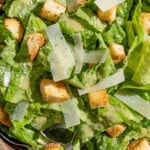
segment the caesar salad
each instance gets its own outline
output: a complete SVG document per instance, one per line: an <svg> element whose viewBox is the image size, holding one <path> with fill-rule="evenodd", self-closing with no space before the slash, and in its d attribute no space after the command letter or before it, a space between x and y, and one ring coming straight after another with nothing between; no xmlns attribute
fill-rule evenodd
<svg viewBox="0 0 150 150"><path fill-rule="evenodd" d="M136 150L150 150L150 0L1 0L0 3L0 137L17 150L21 149L32 150Z"/></svg>

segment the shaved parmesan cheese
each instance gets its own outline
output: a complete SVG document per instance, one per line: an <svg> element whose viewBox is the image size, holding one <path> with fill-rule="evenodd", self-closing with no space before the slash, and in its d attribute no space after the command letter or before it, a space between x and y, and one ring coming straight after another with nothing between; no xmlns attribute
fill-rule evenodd
<svg viewBox="0 0 150 150"><path fill-rule="evenodd" d="M78 90L79 94L79 95L83 95L88 93L97 91L101 89L105 89L116 85L124 81L125 81L125 77L123 71L123 69L118 70L115 74L114 74L106 78L99 82L95 85L92 87L84 89L80 89Z"/></svg>
<svg viewBox="0 0 150 150"><path fill-rule="evenodd" d="M91 51L89 52L84 52L84 62L86 63L95 64L100 63L104 63L107 57L107 51Z"/></svg>
<svg viewBox="0 0 150 150"><path fill-rule="evenodd" d="M116 6L121 3L125 1L126 0L96 0L95 3L99 8L100 10L104 12L112 8L112 7Z"/></svg>
<svg viewBox="0 0 150 150"><path fill-rule="evenodd" d="M127 105L131 108L133 109L148 119L150 119L150 103L147 101L143 99L143 98L132 92L126 91L128 92L124 91L120 91L116 93L115 96L116 97L121 101Z"/></svg>
<svg viewBox="0 0 150 150"><path fill-rule="evenodd" d="M10 71L6 71L4 75L4 86L7 87L9 86L11 76L11 72Z"/></svg>
<svg viewBox="0 0 150 150"><path fill-rule="evenodd" d="M27 101L22 101L18 103L15 108L11 116L13 120L17 120L18 121L22 120L24 117L26 112L29 105Z"/></svg>
<svg viewBox="0 0 150 150"><path fill-rule="evenodd" d="M84 53L82 39L81 34L77 33L78 34L73 34L72 37L75 43L74 51L72 52L74 52L74 56L76 64L76 68L75 73L78 73L76 74L80 73L80 72L82 68L83 63Z"/></svg>
<svg viewBox="0 0 150 150"><path fill-rule="evenodd" d="M75 62L73 54L70 47L67 43L63 35L59 26L57 23L50 26L46 29L46 34L47 32L48 37L53 49L52 53L51 62L51 68L53 79L54 81L58 81L63 80L69 78L70 75L72 70L75 65Z"/></svg>
<svg viewBox="0 0 150 150"><path fill-rule="evenodd" d="M73 98L71 99L61 103L62 110L64 117L66 125L67 128L75 126L79 124L80 124L80 120L77 106L76 102L77 104L77 99L75 98Z"/></svg>

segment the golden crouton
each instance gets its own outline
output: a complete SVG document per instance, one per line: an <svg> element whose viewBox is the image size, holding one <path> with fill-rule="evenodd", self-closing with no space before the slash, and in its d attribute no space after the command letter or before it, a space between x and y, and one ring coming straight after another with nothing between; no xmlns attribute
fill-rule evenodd
<svg viewBox="0 0 150 150"><path fill-rule="evenodd" d="M106 89L101 89L103 90L99 90L95 92L92 92L88 93L88 96L91 109L92 108L103 107L107 107L109 103L108 100L107 92Z"/></svg>
<svg viewBox="0 0 150 150"><path fill-rule="evenodd" d="M137 139L139 140L135 140L130 143L127 148L127 150L150 150L150 146L147 140L143 139Z"/></svg>
<svg viewBox="0 0 150 150"><path fill-rule="evenodd" d="M82 5L86 3L88 1L86 0L77 0L77 3L80 5Z"/></svg>
<svg viewBox="0 0 150 150"><path fill-rule="evenodd" d="M35 33L30 34L27 39L27 43L29 56L31 61L33 61L37 54L39 49L43 46L45 42L45 38L44 38L43 34L34 32Z"/></svg>
<svg viewBox="0 0 150 150"><path fill-rule="evenodd" d="M121 62L121 61L125 59L126 56L125 51L123 45L115 44L117 43L114 43L110 44L109 48L111 56L115 64L117 64Z"/></svg>
<svg viewBox="0 0 150 150"><path fill-rule="evenodd" d="M60 144L56 143L50 143L46 145L45 150L61 150L61 148Z"/></svg>
<svg viewBox="0 0 150 150"><path fill-rule="evenodd" d="M0 123L6 126L10 127L11 125L10 119L8 115L1 106L0 109Z"/></svg>
<svg viewBox="0 0 150 150"><path fill-rule="evenodd" d="M40 86L41 93L42 95L44 100L51 102L62 102L69 99L70 97L67 91L63 82L56 82L52 80L44 79L42 81L41 79Z"/></svg>
<svg viewBox="0 0 150 150"><path fill-rule="evenodd" d="M99 9L97 10L97 14L99 18L100 19L104 21L113 22L116 18L116 10L117 10L116 6L112 8L104 12L103 12Z"/></svg>
<svg viewBox="0 0 150 150"><path fill-rule="evenodd" d="M0 3L0 11L1 9L3 5L3 4Z"/></svg>
<svg viewBox="0 0 150 150"><path fill-rule="evenodd" d="M14 18L8 18L4 20L4 24L5 28L7 28L12 34L16 39L19 43L20 42L23 36L23 34L24 30L22 25L21 22Z"/></svg>
<svg viewBox="0 0 150 150"><path fill-rule="evenodd" d="M65 6L62 4L61 4L58 2L54 0L46 0L40 13L41 17L42 17L50 21L55 22L58 18L60 15L61 14L65 12L66 8L66 6Z"/></svg>
<svg viewBox="0 0 150 150"><path fill-rule="evenodd" d="M110 136L114 138L114 137L118 137L121 133L123 133L126 128L126 126L121 124L116 124L118 125L115 125L111 127L109 127L106 131Z"/></svg>
<svg viewBox="0 0 150 150"><path fill-rule="evenodd" d="M142 25L144 30L147 34L150 34L150 13L142 13L141 18Z"/></svg>
<svg viewBox="0 0 150 150"><path fill-rule="evenodd" d="M3 5L4 4L6 0L0 0L0 11L2 9Z"/></svg>

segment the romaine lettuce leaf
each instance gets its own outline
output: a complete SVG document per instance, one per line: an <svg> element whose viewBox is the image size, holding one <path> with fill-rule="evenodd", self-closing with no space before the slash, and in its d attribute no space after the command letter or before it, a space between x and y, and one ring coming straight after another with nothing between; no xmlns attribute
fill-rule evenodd
<svg viewBox="0 0 150 150"><path fill-rule="evenodd" d="M142 10L145 12L150 12L150 1L148 0L143 0L142 3Z"/></svg>
<svg viewBox="0 0 150 150"><path fill-rule="evenodd" d="M15 64L13 68L12 73L10 84L7 91L5 96L5 100L12 103L17 103L22 100L25 99L23 100L28 100L31 94L30 89L30 83L29 72L30 72L32 67L31 64L25 64L27 63L21 64L22 63L18 64Z"/></svg>
<svg viewBox="0 0 150 150"><path fill-rule="evenodd" d="M36 105L32 104L32 108L30 112L28 113L32 113L33 109L34 110L34 114L35 114L34 118L31 123L31 126L36 129L41 131L42 129L42 131L58 123L64 123L63 115L61 110L61 106L57 103L50 103L48 104L44 103L40 104L40 105L37 102L37 105L38 106L39 105L39 107L37 107L36 106ZM37 110L33 108L39 108ZM37 113L38 112L40 113Z"/></svg>
<svg viewBox="0 0 150 150"><path fill-rule="evenodd" d="M4 97L5 93L7 89L7 86L4 85L4 80L6 71L7 72L11 72L11 66L3 60L0 59L0 92L1 94L0 95Z"/></svg>
<svg viewBox="0 0 150 150"><path fill-rule="evenodd" d="M133 140L144 138L146 138L148 141L150 138L149 134L150 132L150 127L149 129L150 122L148 121L143 120L143 121L137 124L132 124L132 126L128 126L124 133L122 133L119 137L115 138L112 138L107 135L108 134L103 134L99 136L96 137L94 141L97 149L102 149L117 150L115 149L120 150L126 150L128 144Z"/></svg>
<svg viewBox="0 0 150 150"><path fill-rule="evenodd" d="M17 44L16 40L15 40L10 31L6 29L3 25L0 25L0 46L2 43L2 47L0 47L0 57L10 64L11 65L13 65L15 56L16 56Z"/></svg>
<svg viewBox="0 0 150 150"><path fill-rule="evenodd" d="M125 24L128 20L131 9L133 4L133 0L126 0L126 1L122 3L117 6L117 18L116 19L119 24L123 26L125 25Z"/></svg>
<svg viewBox="0 0 150 150"><path fill-rule="evenodd" d="M70 14L62 14L59 19L59 23L63 32L64 33L68 34L72 34L77 32L81 32L85 30L86 29L84 25L79 22L75 17L71 16L68 15Z"/></svg>
<svg viewBox="0 0 150 150"><path fill-rule="evenodd" d="M137 65L136 69L132 78L133 81L139 84L150 84L150 41L144 41L143 44L141 51L141 56L139 60L137 60ZM136 58L136 55L135 56Z"/></svg>
<svg viewBox="0 0 150 150"><path fill-rule="evenodd" d="M132 13L132 17L131 21L128 21L126 26L126 30L127 34L128 42L129 47L131 47L131 49L129 49L129 53L130 52L140 43L141 43L144 38L144 33L143 28L141 24L141 17L138 16L141 16L141 6L142 8L141 0L138 0L138 4L136 6L135 4L135 9L133 9L134 11Z"/></svg>
<svg viewBox="0 0 150 150"><path fill-rule="evenodd" d="M125 39L126 41L126 34L122 27L116 22L115 22L111 24L106 28L106 29L103 34L103 37L106 43L109 45L114 42L120 44L122 44L126 42Z"/></svg>
<svg viewBox="0 0 150 150"><path fill-rule="evenodd" d="M132 124L132 122L137 122L137 123L141 121L143 118L143 117L134 111L132 110L127 106L114 97L109 95L109 102L110 104L108 108L101 109L101 108L97 111L99 111L99 116L103 122L103 123L105 126L105 128L107 128L115 124L121 123Z"/></svg>
<svg viewBox="0 0 150 150"><path fill-rule="evenodd" d="M74 15L81 21L83 25L84 25L91 30L99 32L102 32L106 26L106 23L105 23L101 21L100 20L92 11L89 7L83 7L81 8L80 8L76 11Z"/></svg>
<svg viewBox="0 0 150 150"><path fill-rule="evenodd" d="M121 89L134 89L132 90L136 89L134 90L140 90L149 91L150 89L150 84L144 85L140 85L134 82L130 81L125 81L127 82L123 83L123 86L122 84Z"/></svg>
<svg viewBox="0 0 150 150"><path fill-rule="evenodd" d="M13 0L15 1L10 2L12 1L8 1L4 7L4 9L6 13L8 16L9 17L15 17L20 19L25 26L27 22L26 22L31 12L37 7L39 3L44 3L44 0Z"/></svg>
<svg viewBox="0 0 150 150"><path fill-rule="evenodd" d="M16 138L21 141L28 144L33 146L34 147L38 146L37 145L37 141L35 140L36 132L32 129L30 129L25 127L23 128L10 128L9 132L9 136L12 137Z"/></svg>
<svg viewBox="0 0 150 150"><path fill-rule="evenodd" d="M127 128L120 136L116 138L112 138L108 135L104 133L100 135L98 135L94 140L93 138L93 142L97 142L95 144L97 147L97 149L101 148L102 149L107 149L109 147L110 150L116 150L114 149L121 150L126 150L128 144L133 140L135 140L145 138L148 140L150 139L149 132L150 134L150 127L149 129L150 121L148 120L142 120L141 122L137 124L138 123L133 123L131 126L127 126Z"/></svg>
<svg viewBox="0 0 150 150"><path fill-rule="evenodd" d="M149 64L149 53L150 55L149 46L150 43L147 39L147 41L145 41L136 47L132 50L127 57L125 65L125 71L126 77L128 80L130 79L140 85L143 85L150 84L150 80L149 75L150 74L149 67L150 69Z"/></svg>

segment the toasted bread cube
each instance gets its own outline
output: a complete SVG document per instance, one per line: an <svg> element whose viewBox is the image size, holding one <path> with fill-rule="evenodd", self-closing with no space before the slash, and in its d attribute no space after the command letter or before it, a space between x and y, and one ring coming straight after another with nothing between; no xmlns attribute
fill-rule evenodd
<svg viewBox="0 0 150 150"><path fill-rule="evenodd" d="M147 34L150 34L150 13L142 13L141 18L142 25L144 30Z"/></svg>
<svg viewBox="0 0 150 150"><path fill-rule="evenodd" d="M8 115L1 106L0 109L0 123L8 127L12 126L11 125L10 119Z"/></svg>
<svg viewBox="0 0 150 150"><path fill-rule="evenodd" d="M0 3L0 11L2 8L3 4Z"/></svg>
<svg viewBox="0 0 150 150"><path fill-rule="evenodd" d="M101 89L103 90L100 90L93 92L88 93L88 96L91 109L92 108L103 107L107 107L109 103L108 100L107 92L106 89Z"/></svg>
<svg viewBox="0 0 150 150"><path fill-rule="evenodd" d="M61 14L65 12L66 8L66 6L65 6L62 4L61 4L54 0L46 0L40 13L41 17L42 17L50 21L55 22Z"/></svg>
<svg viewBox="0 0 150 150"><path fill-rule="evenodd" d="M4 24L5 28L7 28L12 34L18 42L20 42L23 36L23 34L24 30L22 25L21 22L14 18L8 18L4 20Z"/></svg>
<svg viewBox="0 0 150 150"><path fill-rule="evenodd" d="M56 143L50 143L46 145L45 150L61 150L61 148L60 144Z"/></svg>
<svg viewBox="0 0 150 150"><path fill-rule="evenodd" d="M84 5L87 1L88 0L77 0L78 5Z"/></svg>
<svg viewBox="0 0 150 150"><path fill-rule="evenodd" d="M45 38L44 38L43 34L34 32L35 33L30 34L27 38L27 44L29 56L31 61L33 61L37 54L39 49L43 46L45 42Z"/></svg>
<svg viewBox="0 0 150 150"><path fill-rule="evenodd" d="M51 102L62 102L69 99L70 97L67 91L63 82L56 82L52 80L44 79L42 81L41 79L40 86L41 93L42 95L44 100Z"/></svg>
<svg viewBox="0 0 150 150"><path fill-rule="evenodd" d="M116 43L111 43L113 44L110 44L109 48L111 56L115 64L117 64L121 62L121 61L125 59L126 55L125 53L124 46L122 45L120 45Z"/></svg>
<svg viewBox="0 0 150 150"><path fill-rule="evenodd" d="M137 139L139 140L135 140L130 143L127 148L127 150L150 150L150 146L147 140L143 139Z"/></svg>
<svg viewBox="0 0 150 150"><path fill-rule="evenodd" d="M104 21L113 22L116 18L116 10L117 10L116 6L112 8L104 12L103 12L99 9L97 10L97 14L99 18L100 19Z"/></svg>
<svg viewBox="0 0 150 150"><path fill-rule="evenodd" d="M4 4L6 0L0 0L0 11L2 9L3 5Z"/></svg>
<svg viewBox="0 0 150 150"><path fill-rule="evenodd" d="M114 137L118 137L119 135L125 131L126 127L126 126L122 124L119 124L115 125L111 127L109 127L106 131L110 136L114 138Z"/></svg>

